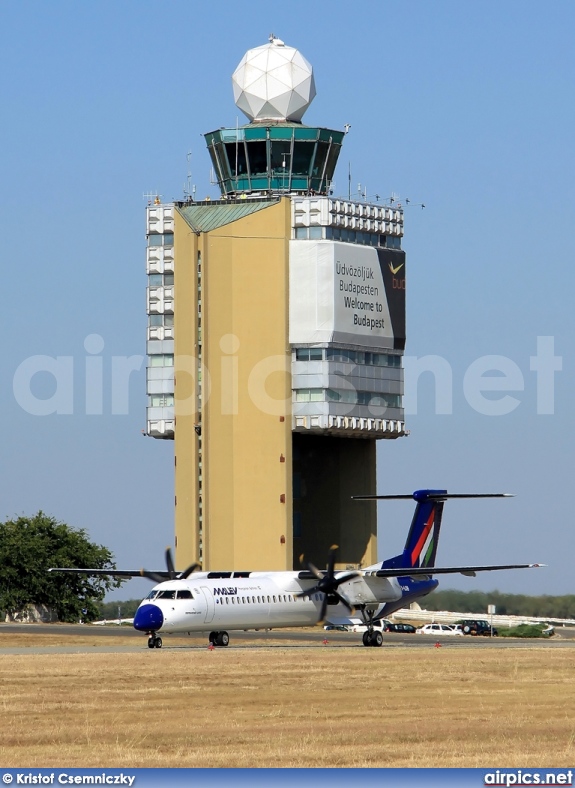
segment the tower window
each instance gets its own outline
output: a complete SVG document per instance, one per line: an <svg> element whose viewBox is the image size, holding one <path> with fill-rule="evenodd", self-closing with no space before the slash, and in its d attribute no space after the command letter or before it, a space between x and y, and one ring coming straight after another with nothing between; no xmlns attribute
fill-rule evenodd
<svg viewBox="0 0 575 788"><path fill-rule="evenodd" d="M296 360L301 361L314 361L323 359L323 348L296 348Z"/></svg>

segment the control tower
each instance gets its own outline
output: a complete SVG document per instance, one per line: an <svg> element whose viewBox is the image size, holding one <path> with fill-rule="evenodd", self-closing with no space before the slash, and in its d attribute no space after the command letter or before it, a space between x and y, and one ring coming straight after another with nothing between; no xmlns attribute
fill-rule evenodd
<svg viewBox="0 0 575 788"><path fill-rule="evenodd" d="M403 214L400 208L334 196L331 183L346 132L304 125L301 119L316 93L312 67L298 51L272 36L269 43L248 51L232 76L235 101L249 121L246 125L215 130L204 135L222 198L147 206L147 354L147 435L175 441L175 548L179 567L198 561L209 571L299 569L299 556L323 566L331 544L339 544L338 567L366 565L377 561L375 509L352 502L351 495L376 493L376 441L404 436L402 355L405 343L405 254L402 250Z"/></svg>

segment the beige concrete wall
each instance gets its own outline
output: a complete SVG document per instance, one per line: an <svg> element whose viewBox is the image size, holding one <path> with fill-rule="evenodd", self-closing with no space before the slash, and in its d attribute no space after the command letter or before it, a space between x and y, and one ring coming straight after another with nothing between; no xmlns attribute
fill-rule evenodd
<svg viewBox="0 0 575 788"><path fill-rule="evenodd" d="M292 554L290 375L290 354L288 340L288 243L291 221L288 199L197 238L179 216L176 233L187 233L188 241L176 244L176 291L175 322L176 354L193 355L195 311L191 305L195 273L185 257L202 251L202 345L205 367L201 421L202 429L203 541L204 567L214 570L277 569L291 568ZM197 504L194 475L197 471L193 455L197 453L197 439L194 432L197 414L184 414L181 404L191 393L176 366L176 523L178 564L183 567L198 555L192 535Z"/></svg>

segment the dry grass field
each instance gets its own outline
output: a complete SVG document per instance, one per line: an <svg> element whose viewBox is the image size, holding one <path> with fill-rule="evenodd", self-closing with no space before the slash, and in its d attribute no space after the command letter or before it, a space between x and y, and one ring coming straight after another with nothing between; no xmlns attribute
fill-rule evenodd
<svg viewBox="0 0 575 788"><path fill-rule="evenodd" d="M4 767L311 767L328 766L361 767L515 766L519 767L572 766L575 756L575 688L572 650L532 648L518 650L489 648L367 649L360 647L285 648L174 649L146 650L135 653L89 653L92 645L104 645L103 638L88 638L85 654L0 655L1 702L0 707L0 764Z"/></svg>

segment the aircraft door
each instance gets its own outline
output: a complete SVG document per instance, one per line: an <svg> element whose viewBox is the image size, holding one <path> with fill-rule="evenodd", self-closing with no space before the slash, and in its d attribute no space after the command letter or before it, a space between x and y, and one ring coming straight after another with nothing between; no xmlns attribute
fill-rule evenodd
<svg viewBox="0 0 575 788"><path fill-rule="evenodd" d="M213 595L207 587L201 587L202 592L206 603L206 615L203 623L209 623L213 620L215 612L215 607Z"/></svg>

